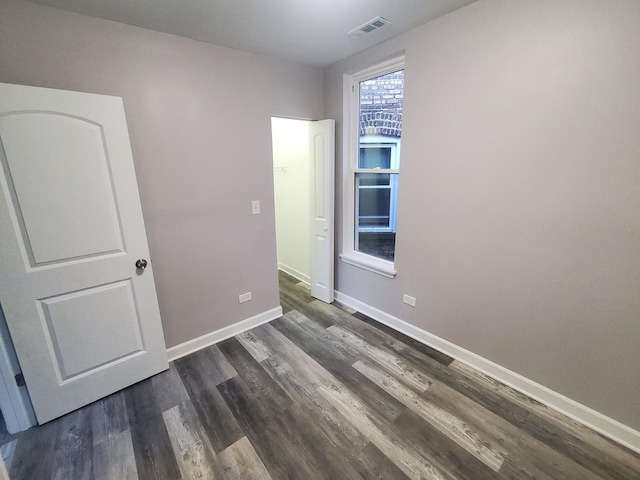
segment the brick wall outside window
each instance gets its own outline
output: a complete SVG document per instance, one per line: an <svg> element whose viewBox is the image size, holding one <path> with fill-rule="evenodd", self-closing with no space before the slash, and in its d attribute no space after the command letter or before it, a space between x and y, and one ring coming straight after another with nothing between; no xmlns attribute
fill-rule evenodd
<svg viewBox="0 0 640 480"><path fill-rule="evenodd" d="M360 83L360 135L381 135L401 137L404 75L404 69L400 71L388 74L369 80Z"/></svg>

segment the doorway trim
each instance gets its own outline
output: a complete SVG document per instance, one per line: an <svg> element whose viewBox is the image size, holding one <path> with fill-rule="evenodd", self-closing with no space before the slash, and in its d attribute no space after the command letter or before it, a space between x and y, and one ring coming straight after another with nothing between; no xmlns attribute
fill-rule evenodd
<svg viewBox="0 0 640 480"><path fill-rule="evenodd" d="M3 313L0 306L0 408L9 434L16 433L27 429L37 424L35 417L28 395L26 388L17 386L15 379L15 375L20 373L20 369Z"/></svg>

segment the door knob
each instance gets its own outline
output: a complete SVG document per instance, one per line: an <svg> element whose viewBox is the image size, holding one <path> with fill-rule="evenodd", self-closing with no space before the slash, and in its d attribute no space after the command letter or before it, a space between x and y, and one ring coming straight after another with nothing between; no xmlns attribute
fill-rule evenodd
<svg viewBox="0 0 640 480"><path fill-rule="evenodd" d="M144 259L138 259L135 264L136 268L140 270L144 270L145 269L147 265L147 261Z"/></svg>

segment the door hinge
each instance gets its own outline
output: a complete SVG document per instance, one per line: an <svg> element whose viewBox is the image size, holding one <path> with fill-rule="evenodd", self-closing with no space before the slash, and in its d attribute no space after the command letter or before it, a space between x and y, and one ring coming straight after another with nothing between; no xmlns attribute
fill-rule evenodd
<svg viewBox="0 0 640 480"><path fill-rule="evenodd" d="M17 386L22 387L26 386L25 380L23 374L21 373L19 373L15 375L15 379Z"/></svg>

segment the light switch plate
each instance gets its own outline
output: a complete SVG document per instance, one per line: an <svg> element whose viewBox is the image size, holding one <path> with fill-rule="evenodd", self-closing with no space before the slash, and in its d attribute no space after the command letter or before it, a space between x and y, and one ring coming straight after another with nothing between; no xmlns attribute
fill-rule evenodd
<svg viewBox="0 0 640 480"><path fill-rule="evenodd" d="M251 202L252 210L252 214L256 215L261 213L260 201L259 200L255 200Z"/></svg>

